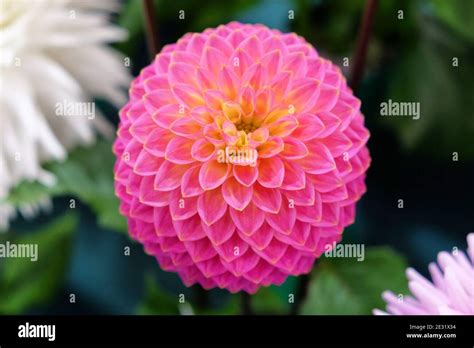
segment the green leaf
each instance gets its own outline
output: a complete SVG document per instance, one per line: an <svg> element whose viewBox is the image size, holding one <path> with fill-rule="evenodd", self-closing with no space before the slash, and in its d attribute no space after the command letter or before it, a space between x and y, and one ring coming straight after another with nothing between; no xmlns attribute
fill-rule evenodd
<svg viewBox="0 0 474 348"><path fill-rule="evenodd" d="M118 212L119 202L114 193L113 167L115 159L111 151L112 146L109 141L99 140L94 146L89 148L81 147L74 150L70 153L66 161L48 163L43 167L57 177L57 183L53 186L47 187L37 182L24 181L13 190L7 199L7 202L17 207L23 204L36 202L43 197L52 196L71 196L76 197L89 206L98 215L98 223L105 228L121 231L127 231L125 219Z"/></svg>
<svg viewBox="0 0 474 348"><path fill-rule="evenodd" d="M179 298L174 298L169 294L161 290L157 285L155 281L151 275L147 275L145 279L145 290L146 292L144 300L139 306L136 312L141 315L175 315L180 313L178 305L179 301Z"/></svg>
<svg viewBox="0 0 474 348"><path fill-rule="evenodd" d="M6 258L2 261L0 271L0 313L9 314L19 314L32 307L49 301L62 283L68 265L71 248L72 234L77 222L76 216L70 213L63 216L40 230L23 236L13 232L1 237L1 243L5 244L8 240L10 244L30 244L37 245L37 260L33 261L29 258Z"/></svg>
<svg viewBox="0 0 474 348"><path fill-rule="evenodd" d="M407 293L407 283L404 273L407 266L402 256L388 247L373 247L365 251L365 259L360 262L355 258L326 258L320 261L312 275L307 297L302 307L302 314L320 315L329 314L344 314L348 315L363 314L371 314L373 309L385 307L381 295L383 291L389 289L397 293Z"/></svg>

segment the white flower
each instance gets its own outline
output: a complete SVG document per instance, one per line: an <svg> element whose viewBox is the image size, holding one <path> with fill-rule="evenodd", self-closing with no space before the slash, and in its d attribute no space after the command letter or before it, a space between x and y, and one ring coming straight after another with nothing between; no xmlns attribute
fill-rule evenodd
<svg viewBox="0 0 474 348"><path fill-rule="evenodd" d="M52 160L64 160L67 156L67 151L77 145L91 144L95 139L96 130L106 135L113 132L112 128L99 114L92 102L93 97L105 98L119 107L125 100L125 92L122 88L128 85L130 79L122 56L106 44L126 39L126 31L109 23L108 15L119 8L116 0L0 0L0 7L0 202L0 229L8 226L8 221L15 212L5 201L11 189L22 180L37 180L47 185L54 184L55 177L41 168L41 163ZM34 212L36 208L27 206L20 209L23 213Z"/></svg>
<svg viewBox="0 0 474 348"><path fill-rule="evenodd" d="M441 251L438 255L438 262L429 264L429 271L431 275L432 281L429 281L413 269L409 268L406 273L409 281L409 288L413 296L408 296L405 298L396 296L393 292L389 291L384 292L382 296L387 303L387 312L376 309L373 314L380 315L390 314L397 315L474 315L474 232L467 235L468 248L467 253L457 249L450 253Z"/></svg>

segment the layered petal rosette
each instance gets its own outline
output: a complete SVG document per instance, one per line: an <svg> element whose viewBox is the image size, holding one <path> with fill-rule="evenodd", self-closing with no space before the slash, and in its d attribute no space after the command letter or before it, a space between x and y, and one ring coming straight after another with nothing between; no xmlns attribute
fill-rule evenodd
<svg viewBox="0 0 474 348"><path fill-rule="evenodd" d="M245 25L233 22L201 33L188 33L175 44L167 45L133 82L130 91L130 100L120 112L120 124L114 149L117 159L115 168L116 192L121 201L120 211L128 220L130 235L144 245L146 252L156 257L162 269L177 272L187 286L198 283L205 288L221 287L233 292L244 290L252 294L261 286L280 284L289 276L308 273L326 245L340 240L344 227L354 222L356 203L366 190L364 181L370 158L366 143L369 137L360 108L360 102L352 93L338 67L320 56L312 46L294 33L284 34L261 25Z"/></svg>

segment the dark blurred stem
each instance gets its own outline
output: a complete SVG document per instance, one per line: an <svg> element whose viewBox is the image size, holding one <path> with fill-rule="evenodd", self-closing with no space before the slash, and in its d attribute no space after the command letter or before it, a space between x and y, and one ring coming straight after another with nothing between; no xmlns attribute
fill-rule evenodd
<svg viewBox="0 0 474 348"><path fill-rule="evenodd" d="M248 293L244 292L242 292L241 295L241 314L244 315L251 315L253 314L251 306L251 297Z"/></svg>
<svg viewBox="0 0 474 348"><path fill-rule="evenodd" d="M310 277L311 273L303 275L301 275L298 279L298 283L295 296L294 302L292 306L291 305L290 313L291 315L295 315L299 314L300 310L305 298L306 298L310 281Z"/></svg>
<svg viewBox="0 0 474 348"><path fill-rule="evenodd" d="M194 300L196 307L200 309L200 310L204 310L209 309L209 299L208 292L200 286L196 284L193 288L193 294Z"/></svg>
<svg viewBox="0 0 474 348"><path fill-rule="evenodd" d="M360 27L359 26L356 48L353 58L352 68L350 80L349 84L354 91L356 91L359 85L363 75L365 62L369 40L371 35L373 24L378 3L378 0L367 0L365 6Z"/></svg>
<svg viewBox="0 0 474 348"><path fill-rule="evenodd" d="M157 26L155 16L155 10L153 0L143 0L143 8L145 19L145 26L147 42L148 49L150 57L153 60L155 56L158 52L159 47L159 43L157 31Z"/></svg>

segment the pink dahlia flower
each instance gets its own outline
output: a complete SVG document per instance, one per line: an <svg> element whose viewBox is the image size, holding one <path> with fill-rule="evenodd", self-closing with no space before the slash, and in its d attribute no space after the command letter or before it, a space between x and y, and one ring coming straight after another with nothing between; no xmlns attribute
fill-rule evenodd
<svg viewBox="0 0 474 348"><path fill-rule="evenodd" d="M384 292L382 296L387 303L387 313L378 309L374 310L374 314L413 315L474 315L474 233L467 235L468 246L467 255L462 251L456 251L452 253L442 252L438 254L438 264L432 262L429 266L432 282L429 281L413 269L409 268L406 273L409 281L409 288L414 297L398 297L393 293L389 291Z"/></svg>
<svg viewBox="0 0 474 348"><path fill-rule="evenodd" d="M352 93L338 67L320 57L313 47L296 34L284 34L261 25L245 25L233 22L201 33L188 33L175 44L167 45L133 82L130 91L130 100L120 112L120 124L114 149L117 159L115 169L117 194L121 201L120 212L126 216L132 237L144 244L146 252L156 257L162 269L177 272L187 286L198 283L205 288L221 287L233 292L243 290L253 294L261 285L280 284L290 275L308 273L326 245L340 240L343 229L354 221L355 204L366 190L364 182L370 159L366 144L369 136L360 109L360 102Z"/></svg>

